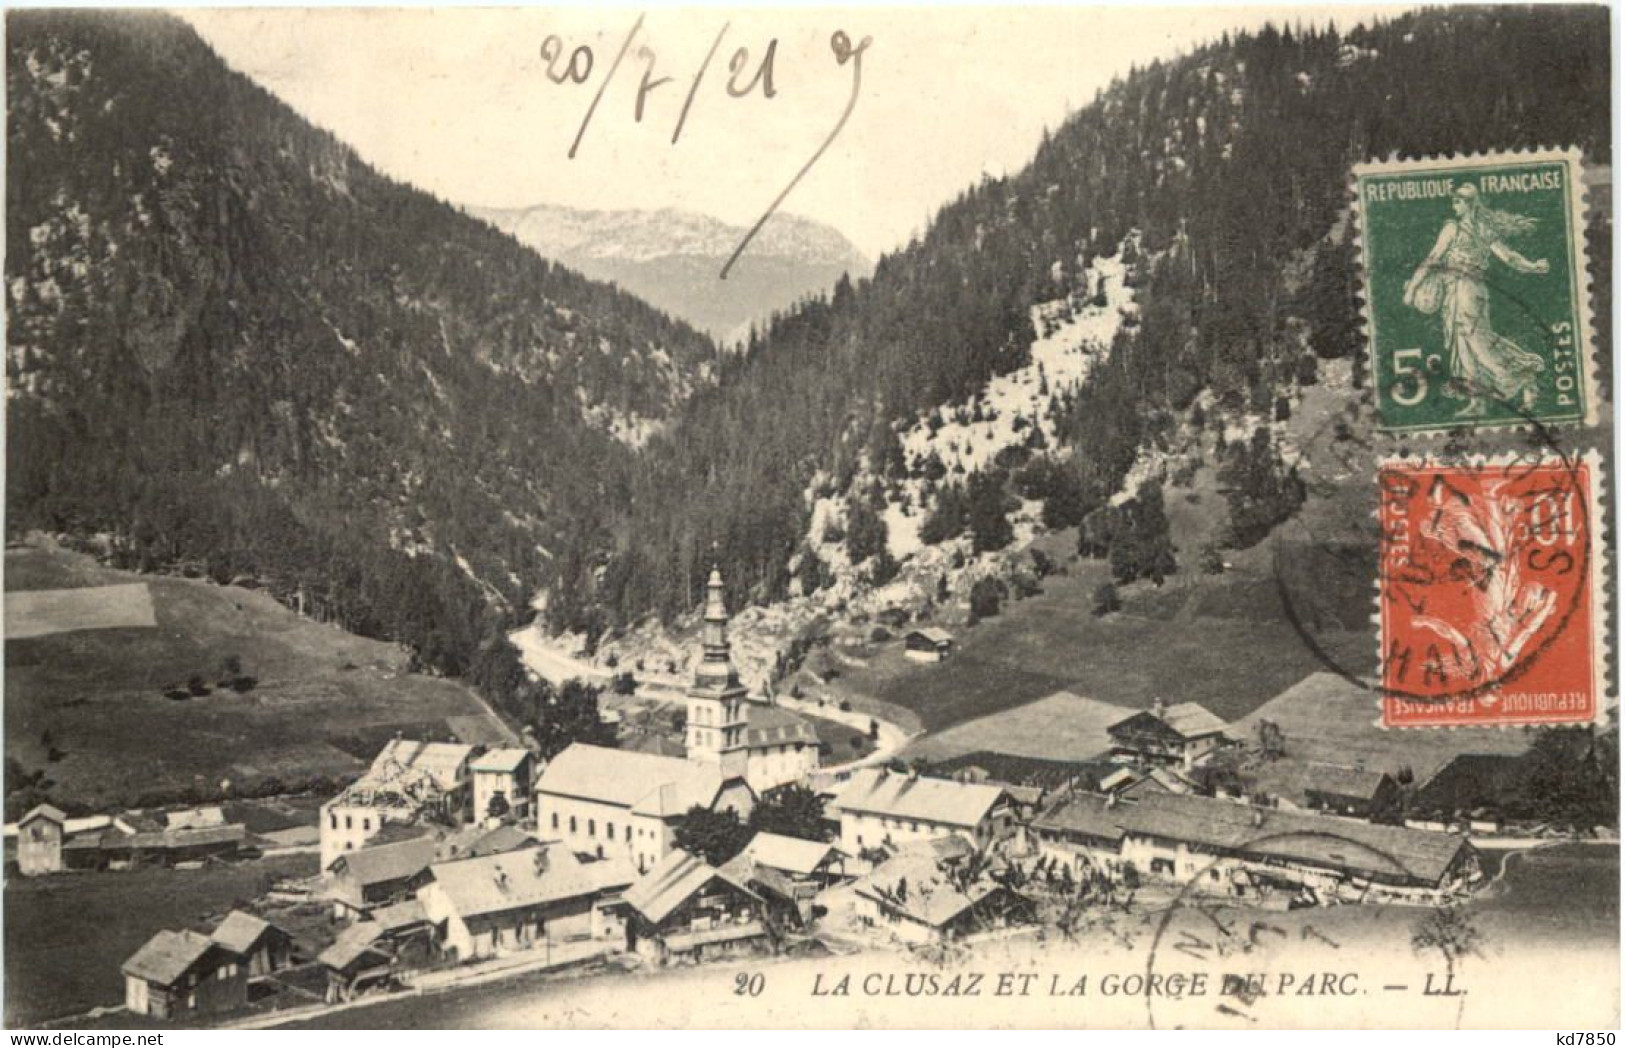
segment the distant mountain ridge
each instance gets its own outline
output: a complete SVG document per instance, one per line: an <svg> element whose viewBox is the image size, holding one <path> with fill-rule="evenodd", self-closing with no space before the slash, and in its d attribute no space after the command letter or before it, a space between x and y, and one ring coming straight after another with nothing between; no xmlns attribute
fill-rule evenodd
<svg viewBox="0 0 1625 1048"><path fill-rule="evenodd" d="M719 279L719 271L749 230L702 214L670 208L655 210L583 210L545 204L521 208L466 207L466 212L510 233L543 256L570 266L595 279L611 281L665 311L727 342L741 339L753 322L764 325L774 312L786 310L806 295L826 291L845 273L856 279L869 274L872 264L841 232L825 224L793 215L775 214L753 239L725 282Z"/></svg>

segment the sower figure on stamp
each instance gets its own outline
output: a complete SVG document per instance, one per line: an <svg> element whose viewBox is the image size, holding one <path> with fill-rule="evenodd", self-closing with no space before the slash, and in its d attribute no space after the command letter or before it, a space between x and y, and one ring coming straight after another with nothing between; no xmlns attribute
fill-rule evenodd
<svg viewBox="0 0 1625 1048"><path fill-rule="evenodd" d="M1446 221L1431 252L1411 276L1404 291L1404 302L1424 313L1440 313L1452 381L1445 393L1458 399L1465 396L1469 402L1456 414L1464 418L1484 415L1486 393L1529 410L1536 399L1537 374L1544 369L1544 359L1492 330L1489 312L1489 292L1485 279L1491 255L1519 273L1544 274L1550 271L1548 260L1530 261L1504 243L1506 237L1531 232L1535 226L1534 219L1485 206L1475 186L1468 184L1457 189L1451 204L1457 218Z"/></svg>

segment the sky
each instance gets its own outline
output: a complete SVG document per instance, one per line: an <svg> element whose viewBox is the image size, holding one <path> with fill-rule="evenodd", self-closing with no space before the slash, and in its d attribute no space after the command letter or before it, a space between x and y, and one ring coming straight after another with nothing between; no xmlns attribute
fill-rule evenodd
<svg viewBox="0 0 1625 1048"><path fill-rule="evenodd" d="M1032 156L1043 134L1133 66L1185 53L1228 30L1335 20L1342 28L1403 7L953 7L928 10L880 7L409 9L221 9L180 11L230 65L254 78L312 122L334 133L379 170L457 204L504 208L548 204L587 209L685 209L749 227L792 185L781 209L831 224L872 258L906 243L940 207L983 176L1017 172ZM754 77L772 46L772 95ZM841 63L831 41L839 30L851 49L869 45ZM652 86L639 122L635 107L646 75ZM827 139L824 153L796 180Z"/></svg>

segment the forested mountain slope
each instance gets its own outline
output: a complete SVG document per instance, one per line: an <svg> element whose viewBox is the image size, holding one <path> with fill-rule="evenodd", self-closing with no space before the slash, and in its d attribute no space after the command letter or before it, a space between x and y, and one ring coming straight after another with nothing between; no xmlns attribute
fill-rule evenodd
<svg viewBox="0 0 1625 1048"><path fill-rule="evenodd" d="M160 13L9 12L7 17L8 520L11 526L108 536L119 566L190 569L222 580L244 577L358 632L404 641L443 672L468 670L482 641L499 635L493 619L525 609L568 530L594 528L591 512L608 507L603 478L625 468L631 450L707 377L716 350L708 339L630 296L543 260L505 234L371 170L348 148L227 67L184 23Z"/></svg>
<svg viewBox="0 0 1625 1048"><path fill-rule="evenodd" d="M985 181L942 209L921 240L879 261L874 276L785 314L684 407L679 425L645 449L620 528L563 551L550 608L555 625L597 634L655 611L668 618L692 607L709 558L729 564L732 601L773 601L827 584L832 558L882 583L896 567L900 521L928 543L972 531L979 551L1011 542L999 520L1023 498L1048 528L1082 524L1084 551L1111 558L1119 579L1159 575L1170 567L1159 493L1125 484L1147 453L1207 429L1227 485L1225 535L1230 546L1254 544L1302 500L1272 432L1300 384L1315 382L1319 360L1354 355L1359 339L1354 248L1348 206L1350 164L1375 156L1574 144L1595 164L1609 162L1607 13L1600 9L1559 19L1532 8L1427 11L1352 32L1275 30L1223 39L1188 56L1130 73L1045 140L1029 167L1010 178ZM1032 384L1040 416L1002 424L1026 439L970 449L963 434L996 428L991 379L1016 375ZM1063 388L1038 361L1041 346L1072 329L1070 352L1089 356ZM1607 237L1593 239L1593 256L1607 273ZM1090 349L1090 329L1108 340Z"/></svg>

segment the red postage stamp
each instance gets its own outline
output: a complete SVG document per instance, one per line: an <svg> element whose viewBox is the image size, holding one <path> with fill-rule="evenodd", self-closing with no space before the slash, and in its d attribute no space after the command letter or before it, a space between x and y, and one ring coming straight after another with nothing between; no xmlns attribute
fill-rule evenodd
<svg viewBox="0 0 1625 1048"><path fill-rule="evenodd" d="M1571 459L1555 455L1457 464L1390 460L1380 470L1382 529L1379 609L1383 724L1390 727L1509 725L1590 723L1597 718L1601 701L1598 560L1606 555L1596 493L1600 477L1595 457Z"/></svg>

